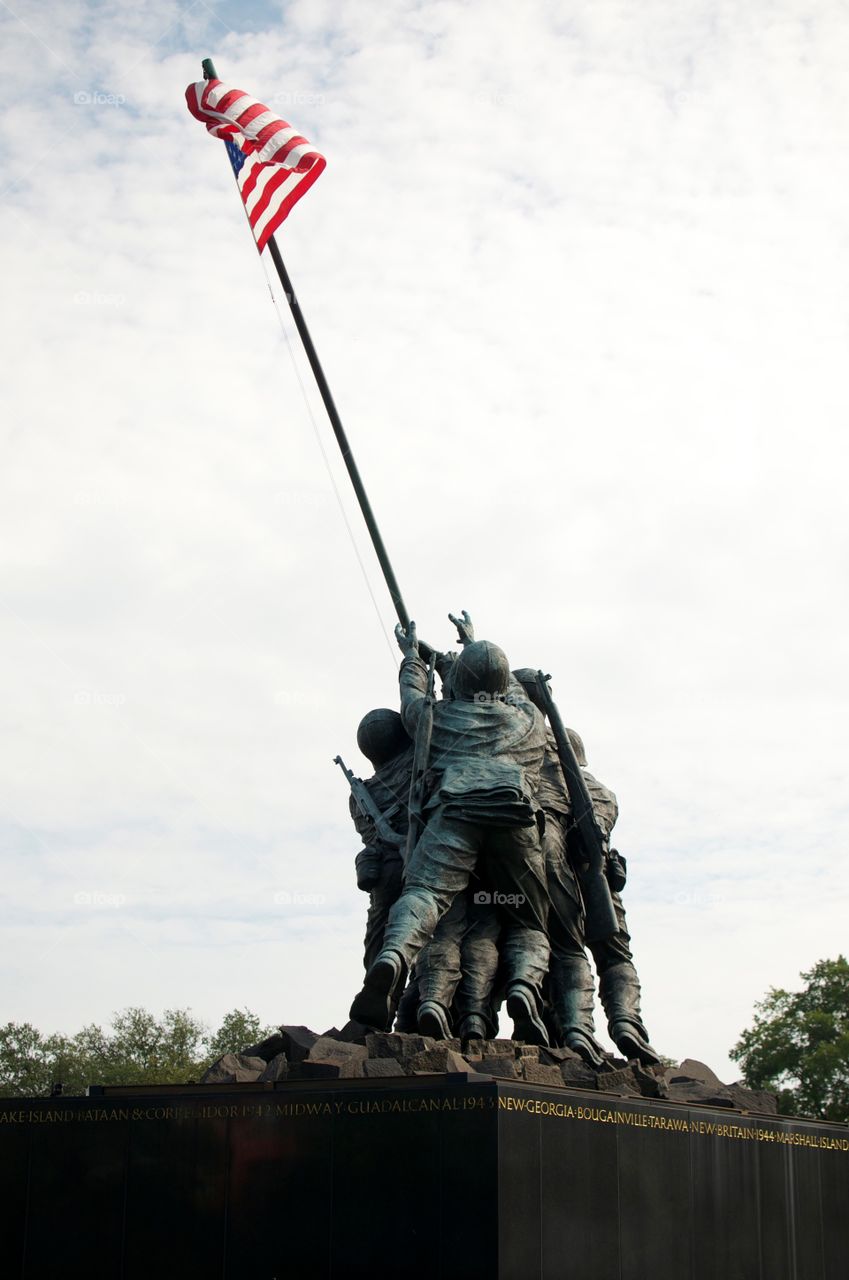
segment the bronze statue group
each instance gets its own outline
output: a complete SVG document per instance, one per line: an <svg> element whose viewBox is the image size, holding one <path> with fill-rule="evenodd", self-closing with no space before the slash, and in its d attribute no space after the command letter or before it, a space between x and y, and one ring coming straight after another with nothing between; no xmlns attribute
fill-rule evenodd
<svg viewBox="0 0 849 1280"><path fill-rule="evenodd" d="M400 673L401 710L374 709L361 720L356 741L375 771L364 783L345 770L351 786L351 815L364 845L356 860L358 886L369 894L364 985L351 1006L351 1018L373 1029L415 1032L438 1038L491 1039L497 1035L499 1009L504 1002L518 1041L571 1048L591 1065L599 1066L605 1053L595 1036L593 959L610 1036L623 1055L649 1065L659 1062L641 1018L640 993L621 896L625 881L625 861L609 843L618 812L616 796L589 773L580 735L562 725L543 671L511 670L505 652L489 641L476 641L469 615L448 616L459 632L460 654L438 652L416 638L415 624L395 630L403 656ZM434 695L434 675L440 676L441 697Z"/></svg>

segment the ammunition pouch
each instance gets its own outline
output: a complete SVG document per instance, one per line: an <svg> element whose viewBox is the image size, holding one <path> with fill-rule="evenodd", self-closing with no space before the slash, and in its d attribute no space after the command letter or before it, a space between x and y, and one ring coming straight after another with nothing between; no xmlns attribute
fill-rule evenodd
<svg viewBox="0 0 849 1280"><path fill-rule="evenodd" d="M356 856L355 863L357 886L361 891L368 892L375 888L380 879L383 867L383 857L379 849L374 846L369 846L360 851Z"/></svg>

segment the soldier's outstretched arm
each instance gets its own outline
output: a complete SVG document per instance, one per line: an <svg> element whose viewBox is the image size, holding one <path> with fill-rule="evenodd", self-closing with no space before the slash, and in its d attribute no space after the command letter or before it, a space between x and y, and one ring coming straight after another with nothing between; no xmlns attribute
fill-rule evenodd
<svg viewBox="0 0 849 1280"><path fill-rule="evenodd" d="M457 643L463 647L473 643L475 638L474 631L474 626L469 613L463 609L460 619L449 612L448 618L456 626L458 633L458 638Z"/></svg>
<svg viewBox="0 0 849 1280"><path fill-rule="evenodd" d="M414 737L426 695L428 680L428 669L419 652L415 623L411 621L408 629L404 629L400 623L395 626L396 640L404 657L399 672L399 680L401 699L401 715L408 733Z"/></svg>

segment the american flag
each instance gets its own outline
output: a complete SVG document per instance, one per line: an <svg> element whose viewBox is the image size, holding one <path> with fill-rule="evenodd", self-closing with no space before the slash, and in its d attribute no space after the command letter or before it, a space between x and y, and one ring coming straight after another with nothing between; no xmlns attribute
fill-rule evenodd
<svg viewBox="0 0 849 1280"><path fill-rule="evenodd" d="M326 165L326 160L290 125L241 90L229 88L216 78L190 85L185 94L190 113L205 124L211 135L224 140L260 253L295 204L313 184Z"/></svg>

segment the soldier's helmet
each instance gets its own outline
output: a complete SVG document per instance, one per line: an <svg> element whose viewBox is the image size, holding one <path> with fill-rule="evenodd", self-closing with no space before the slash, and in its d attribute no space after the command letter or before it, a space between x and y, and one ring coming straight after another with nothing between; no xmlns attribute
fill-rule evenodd
<svg viewBox="0 0 849 1280"><path fill-rule="evenodd" d="M367 757L376 768L386 763L410 745L410 739L403 724L402 718L398 712L387 708L379 708L368 712L361 720L357 730L357 745L362 754Z"/></svg>
<svg viewBox="0 0 849 1280"><path fill-rule="evenodd" d="M567 727L567 733L571 742L578 764L583 768L587 768L587 760L583 741L580 735L573 729Z"/></svg>
<svg viewBox="0 0 849 1280"><path fill-rule="evenodd" d="M540 710L544 711L538 685L538 671L530 668L515 669L512 673L516 680L522 685L530 699ZM587 762L584 744L580 735L573 729L567 727L567 732L579 765L583 768L587 768Z"/></svg>
<svg viewBox="0 0 849 1280"><path fill-rule="evenodd" d="M510 675L509 661L503 650L489 641L481 640L467 645L462 651L453 665L451 679L451 691L457 699L474 699L477 695L482 699L506 693L508 688Z"/></svg>

